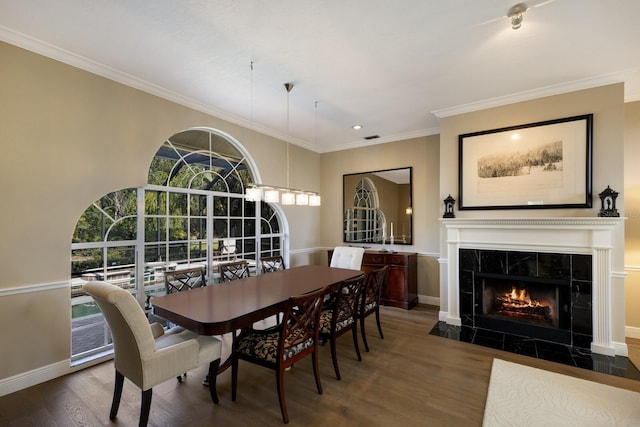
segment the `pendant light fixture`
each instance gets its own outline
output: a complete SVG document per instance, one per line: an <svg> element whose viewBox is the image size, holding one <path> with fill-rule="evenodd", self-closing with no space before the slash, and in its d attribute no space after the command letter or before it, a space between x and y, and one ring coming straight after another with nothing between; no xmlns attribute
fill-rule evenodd
<svg viewBox="0 0 640 427"><path fill-rule="evenodd" d="M292 189L290 187L290 144L287 140L286 153L286 157L287 187L274 186L263 184L252 183L248 185L245 191L245 198L249 201L258 201L263 200L268 203L276 203L280 202L283 205L320 206L320 195L314 192ZM285 83L284 86L287 92L287 135L289 132L289 115L290 111L289 104L289 94L293 87L293 83ZM253 60L251 66L251 123L253 116ZM317 101L316 103L316 117L317 115Z"/></svg>

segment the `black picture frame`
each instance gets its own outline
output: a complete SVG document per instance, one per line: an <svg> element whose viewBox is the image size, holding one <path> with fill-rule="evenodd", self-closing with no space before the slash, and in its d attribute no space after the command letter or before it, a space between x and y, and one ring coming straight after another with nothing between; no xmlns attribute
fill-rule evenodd
<svg viewBox="0 0 640 427"><path fill-rule="evenodd" d="M593 114L575 116L459 135L459 178L459 210L539 209L592 208L592 170Z"/></svg>

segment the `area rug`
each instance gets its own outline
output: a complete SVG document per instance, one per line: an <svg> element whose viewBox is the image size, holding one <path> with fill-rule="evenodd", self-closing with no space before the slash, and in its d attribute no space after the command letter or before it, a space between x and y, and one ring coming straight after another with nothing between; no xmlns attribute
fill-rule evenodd
<svg viewBox="0 0 640 427"><path fill-rule="evenodd" d="M513 363L494 358L491 373L489 388L482 427L523 426L579 426L583 427L596 426L640 426L640 393L592 382Z"/></svg>

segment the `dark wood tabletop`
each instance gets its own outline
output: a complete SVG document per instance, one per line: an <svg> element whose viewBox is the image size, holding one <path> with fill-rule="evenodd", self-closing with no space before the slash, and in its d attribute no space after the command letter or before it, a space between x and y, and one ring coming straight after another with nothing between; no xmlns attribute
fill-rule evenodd
<svg viewBox="0 0 640 427"><path fill-rule="evenodd" d="M363 273L358 270L336 268L320 265L306 265L219 284L215 284L186 291L152 298L151 302L154 314L178 325L203 335L220 335L238 330L282 311L289 297L302 294L325 287L335 286L345 280L356 277Z"/></svg>

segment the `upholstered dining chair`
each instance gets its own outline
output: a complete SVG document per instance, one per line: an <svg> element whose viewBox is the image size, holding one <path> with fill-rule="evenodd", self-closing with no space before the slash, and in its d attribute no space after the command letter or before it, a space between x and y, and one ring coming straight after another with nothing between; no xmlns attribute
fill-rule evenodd
<svg viewBox="0 0 640 427"><path fill-rule="evenodd" d="M365 249L361 247L345 246L336 246L334 249L330 263L331 267L359 270L361 269L362 261Z"/></svg>
<svg viewBox="0 0 640 427"><path fill-rule="evenodd" d="M363 274L355 278L345 281L341 283L330 304L325 305L321 314L319 336L321 340L330 342L330 346L333 364L337 380L341 380L341 376L338 364L336 338L351 331L353 340L354 347L358 361L362 360L359 348L357 333L357 310L361 300L362 291L364 290L366 276Z"/></svg>
<svg viewBox="0 0 640 427"><path fill-rule="evenodd" d="M284 374L286 369L304 357L311 355L316 385L318 393L322 393L318 362L318 326L321 310L322 300L326 291L324 288L303 295L290 297L285 308L282 321L272 328L261 330L248 329L241 332L234 341L232 356L232 400L236 401L238 376L239 359L274 370L276 377L276 384L283 422L288 423L289 419L286 405L284 389Z"/></svg>
<svg viewBox="0 0 640 427"><path fill-rule="evenodd" d="M208 362L210 376L215 379L221 356L221 341L213 337L204 336L179 328L165 332L159 323L149 324L143 310L131 293L117 286L104 282L92 281L83 285L82 290L93 298L102 312L111 331L113 339L115 375L114 393L110 413L110 419L115 419L119 408L125 377L142 390L141 407L139 426L146 426L149 418L153 387L169 379ZM218 403L215 380L208 385L213 402Z"/></svg>
<svg viewBox="0 0 640 427"><path fill-rule="evenodd" d="M282 256L278 255L279 256L263 257L260 260L262 273L268 273L276 271L284 270L286 267Z"/></svg>
<svg viewBox="0 0 640 427"><path fill-rule="evenodd" d="M357 314L360 323L361 335L366 352L370 351L366 337L365 326L365 318L372 314L375 314L376 321L381 340L384 339L380 319L380 314L379 310L381 293L384 286L389 266L385 265L383 267L370 271L367 275L365 288L362 295L361 301L358 307Z"/></svg>
<svg viewBox="0 0 640 427"><path fill-rule="evenodd" d="M239 260L219 264L218 268L219 274L219 280L222 284L222 282L227 282L244 278L250 276L249 263L245 260Z"/></svg>

